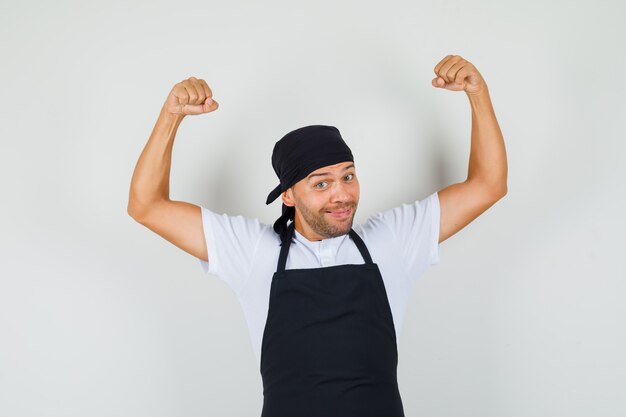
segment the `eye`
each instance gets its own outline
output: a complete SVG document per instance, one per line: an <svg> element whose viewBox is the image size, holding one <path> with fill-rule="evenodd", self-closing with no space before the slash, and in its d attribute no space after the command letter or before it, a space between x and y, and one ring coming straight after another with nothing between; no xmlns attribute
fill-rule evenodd
<svg viewBox="0 0 626 417"><path fill-rule="evenodd" d="M316 184L314 188L321 189L325 188L325 184L328 184L324 181L321 182ZM324 186L321 186L322 185Z"/></svg>
<svg viewBox="0 0 626 417"><path fill-rule="evenodd" d="M348 181L352 180L354 176L354 174L347 174L344 178Z"/></svg>

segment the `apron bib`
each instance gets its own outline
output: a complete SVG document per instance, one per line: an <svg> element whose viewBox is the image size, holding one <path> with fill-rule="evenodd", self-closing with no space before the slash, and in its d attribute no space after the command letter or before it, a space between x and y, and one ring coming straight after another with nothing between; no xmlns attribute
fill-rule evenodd
<svg viewBox="0 0 626 417"><path fill-rule="evenodd" d="M349 235L357 246L366 264L348 264L328 267L284 270L294 231L294 225L292 221L282 243L277 269L272 278L268 314L262 340L260 369L262 377L264 399L261 417L405 417L397 382L397 370L398 356L394 323L381 274L360 237L351 228Z"/></svg>

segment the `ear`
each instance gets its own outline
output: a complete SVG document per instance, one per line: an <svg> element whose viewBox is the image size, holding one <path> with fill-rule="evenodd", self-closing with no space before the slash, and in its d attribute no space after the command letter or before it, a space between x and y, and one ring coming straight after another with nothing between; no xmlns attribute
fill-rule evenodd
<svg viewBox="0 0 626 417"><path fill-rule="evenodd" d="M294 207L295 205L295 201L293 197L293 193L292 188L289 188L281 194L282 200L285 205L289 207Z"/></svg>

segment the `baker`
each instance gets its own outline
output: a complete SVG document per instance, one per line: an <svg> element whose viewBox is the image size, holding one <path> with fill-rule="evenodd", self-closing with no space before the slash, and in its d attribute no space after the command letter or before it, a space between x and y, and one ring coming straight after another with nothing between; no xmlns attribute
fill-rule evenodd
<svg viewBox="0 0 626 417"><path fill-rule="evenodd" d="M263 417L396 417L405 416L397 382L398 338L409 293L417 278L430 266L439 262L439 244L460 230L506 194L507 165L504 144L484 79L473 65L458 55L448 55L436 65L432 86L467 93L472 111L472 137L468 177L464 182L451 185L420 200L370 216L363 224L353 224L360 192L354 156L337 127L319 124L304 126L287 133L274 146L271 161L280 183L267 195L267 205L281 197L282 213L272 226L251 218L216 213L204 207L169 199L169 176L172 146L178 126L186 115L207 113L219 108L206 81L193 77L176 84L168 96L151 135L137 163L131 183L128 212L137 221L199 259L204 270L228 283L243 308L263 382Z"/></svg>

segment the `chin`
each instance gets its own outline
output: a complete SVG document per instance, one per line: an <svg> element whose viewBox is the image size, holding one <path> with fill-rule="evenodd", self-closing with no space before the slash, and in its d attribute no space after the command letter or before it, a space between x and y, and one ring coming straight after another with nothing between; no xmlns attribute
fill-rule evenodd
<svg viewBox="0 0 626 417"><path fill-rule="evenodd" d="M352 216L349 220L338 222L334 225L334 230L331 237L335 237L340 236L346 234L348 234L351 229L353 225L353 218Z"/></svg>

